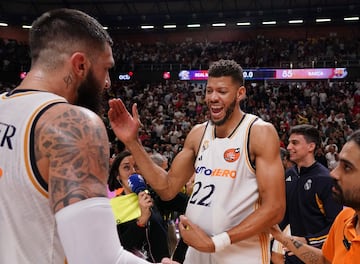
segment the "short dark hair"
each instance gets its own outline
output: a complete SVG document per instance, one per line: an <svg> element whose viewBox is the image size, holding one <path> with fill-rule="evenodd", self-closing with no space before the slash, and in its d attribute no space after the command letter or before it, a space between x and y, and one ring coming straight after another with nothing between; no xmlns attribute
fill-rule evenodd
<svg viewBox="0 0 360 264"><path fill-rule="evenodd" d="M347 141L347 142L354 141L360 148L360 129L359 129L355 131L349 136L349 137Z"/></svg>
<svg viewBox="0 0 360 264"><path fill-rule="evenodd" d="M228 76L232 77L233 80L242 86L244 85L244 80L242 67L235 61L233 60L224 60L222 59L213 63L212 63L208 71L208 76L211 77L219 77Z"/></svg>
<svg viewBox="0 0 360 264"><path fill-rule="evenodd" d="M103 50L105 47L105 43L112 45L113 41L107 32L96 19L81 11L73 9L61 8L46 12L34 21L29 33L29 43L32 63L36 63L40 59L48 61L51 60L55 60L62 53L72 53L81 47L83 52L86 50L90 53L99 50Z"/></svg>
<svg viewBox="0 0 360 264"><path fill-rule="evenodd" d="M290 130L289 134L296 134L303 135L307 143L312 143L312 142L316 144L316 148L315 149L320 146L320 142L321 142L320 138L320 134L319 132L314 126L306 124L300 124L302 125L297 125L292 127Z"/></svg>

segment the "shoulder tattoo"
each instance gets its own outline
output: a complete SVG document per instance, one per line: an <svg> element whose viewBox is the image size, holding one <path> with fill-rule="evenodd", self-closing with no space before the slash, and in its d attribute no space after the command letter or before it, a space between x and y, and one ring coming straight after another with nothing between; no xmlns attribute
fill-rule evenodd
<svg viewBox="0 0 360 264"><path fill-rule="evenodd" d="M83 200L91 197L106 196L106 184L109 162L109 150L108 139L105 128L92 120L87 114L78 109L70 109L54 117L49 124L45 123L37 128L35 134L38 139L36 151L41 147L41 154L35 155L38 160L45 156L49 161L49 187L50 201L55 212L75 201Z"/></svg>

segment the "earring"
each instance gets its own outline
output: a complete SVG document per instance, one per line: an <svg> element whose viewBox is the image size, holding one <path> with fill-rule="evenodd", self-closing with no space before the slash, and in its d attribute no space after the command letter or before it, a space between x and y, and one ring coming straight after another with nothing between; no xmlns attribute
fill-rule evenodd
<svg viewBox="0 0 360 264"><path fill-rule="evenodd" d="M117 181L122 188L122 184L120 179L118 178L116 178Z"/></svg>

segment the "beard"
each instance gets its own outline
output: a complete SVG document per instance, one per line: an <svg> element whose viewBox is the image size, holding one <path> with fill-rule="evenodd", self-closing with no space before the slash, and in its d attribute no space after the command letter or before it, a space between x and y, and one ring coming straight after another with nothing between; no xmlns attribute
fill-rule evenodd
<svg viewBox="0 0 360 264"><path fill-rule="evenodd" d="M338 184L336 180L334 182L334 186L337 192L332 192L332 194L335 200L341 204L345 206L353 208L355 210L360 210L360 189L354 190L349 190L344 192Z"/></svg>
<svg viewBox="0 0 360 264"><path fill-rule="evenodd" d="M86 108L100 115L103 109L102 102L102 85L96 79L94 74L92 70L90 70L85 79L81 84L78 89L78 95L77 100L75 104Z"/></svg>
<svg viewBox="0 0 360 264"><path fill-rule="evenodd" d="M221 126L222 125L229 119L231 115L234 111L236 104L236 100L234 100L229 106L226 110L225 115L225 117L223 119L216 121L213 120L211 116L211 123L217 126Z"/></svg>

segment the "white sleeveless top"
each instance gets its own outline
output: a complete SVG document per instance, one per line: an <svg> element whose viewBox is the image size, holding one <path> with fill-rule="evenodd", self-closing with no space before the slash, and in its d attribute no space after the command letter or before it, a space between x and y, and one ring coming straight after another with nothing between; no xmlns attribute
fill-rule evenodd
<svg viewBox="0 0 360 264"><path fill-rule="evenodd" d="M255 210L259 205L259 197L258 188L254 166L250 163L248 140L251 126L259 117L249 114L245 114L238 126L230 136L226 138L215 138L215 126L208 121L200 146L195 165L195 181L192 195L187 206L186 215L191 221L198 225L208 234L212 236L228 230L237 225ZM254 263L269 263L270 259L269 254L269 234L260 234L245 240L232 244L220 252L214 253L201 253L192 248L188 250L185 263L217 263L225 264L244 263L249 264Z"/></svg>
<svg viewBox="0 0 360 264"><path fill-rule="evenodd" d="M8 96L6 93L0 94L0 263L23 264L65 264L65 256L57 232L54 216L50 208L48 198L47 185L40 176L36 168L33 150L33 141L34 125L39 114L49 106L59 102L67 102L63 98L47 92L31 91L21 91Z"/></svg>

